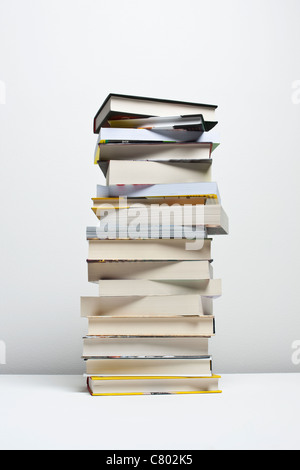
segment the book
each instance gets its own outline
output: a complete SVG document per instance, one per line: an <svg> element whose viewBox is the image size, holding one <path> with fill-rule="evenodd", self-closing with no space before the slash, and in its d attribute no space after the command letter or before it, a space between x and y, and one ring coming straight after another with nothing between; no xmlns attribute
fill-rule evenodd
<svg viewBox="0 0 300 470"><path fill-rule="evenodd" d="M111 230L115 233L117 228L119 233L124 233L129 237L130 230L128 230L130 226L134 235L138 228L141 234L145 233L148 238L158 238L155 234L159 234L161 230L165 227L170 237L183 238L191 238L197 236L201 238L216 234L228 234L229 230L228 216L221 205L214 204L210 205L196 204L176 204L171 205L163 204L146 204L134 204L129 203L128 207L124 208L112 205L110 209L106 204L93 206L92 209L96 216L100 221L99 227L87 227L87 238L97 238L100 233ZM199 231L196 232L195 227L199 227Z"/></svg>
<svg viewBox="0 0 300 470"><path fill-rule="evenodd" d="M98 283L100 296L120 296L124 297L131 296L159 296L164 295L168 296L189 295L198 295L204 297L219 298L222 294L221 279L197 280L193 281L189 280L185 280L170 281L172 280L163 281L153 280L124 279L120 280L100 280Z"/></svg>
<svg viewBox="0 0 300 470"><path fill-rule="evenodd" d="M97 216L98 210L106 210L108 211L114 209L130 209L132 206L137 207L137 205L141 205L149 207L153 204L163 206L167 205L171 206L178 205L203 205L216 204L216 199L212 198L208 198L203 196L181 196L141 197L133 197L122 196L118 197L95 197L91 198L93 203L92 209Z"/></svg>
<svg viewBox="0 0 300 470"><path fill-rule="evenodd" d="M211 168L212 160L200 162L164 162L144 161L112 160L108 162L99 162L99 165L106 179L107 186L116 185L134 185L138 184L147 185L186 183L211 182Z"/></svg>
<svg viewBox="0 0 300 470"><path fill-rule="evenodd" d="M99 376L143 376L147 375L164 376L212 376L212 360L211 356L195 356L182 358L176 356L171 358L163 356L159 358L146 357L134 358L116 358L100 359L94 358L85 360L86 370L86 375Z"/></svg>
<svg viewBox="0 0 300 470"><path fill-rule="evenodd" d="M127 198L140 197L155 197L192 196L211 198L217 199L219 204L221 204L221 198L219 192L217 182L198 182L196 183L161 184L147 185L142 184L130 185L110 185L112 186L97 185L97 190L96 194L97 198L102 198L126 196Z"/></svg>
<svg viewBox="0 0 300 470"><path fill-rule="evenodd" d="M164 337L211 337L215 335L215 319L213 315L202 315L193 317L189 316L157 317L145 317L141 316L125 318L119 317L111 317L103 316L87 317L88 325L87 335L92 336L136 336L147 337L151 336Z"/></svg>
<svg viewBox="0 0 300 470"><path fill-rule="evenodd" d="M214 375L210 377L162 377L152 376L148 377L144 376L136 377L95 377L93 376L87 377L87 387L91 396L112 396L143 395L153 395L192 394L215 393L222 393L219 389L219 382L220 376Z"/></svg>
<svg viewBox="0 0 300 470"><path fill-rule="evenodd" d="M87 260L88 282L95 283L102 279L134 279L157 280L194 280L209 279L213 277L213 269L211 261L165 261L128 261L114 260L110 261L96 260Z"/></svg>
<svg viewBox="0 0 300 470"><path fill-rule="evenodd" d="M215 128L207 132L197 131L175 130L165 130L161 129L157 130L122 128L101 128L97 140L95 152L97 152L99 144L104 143L130 143L134 144L138 143L142 143L146 144L151 143L181 143L185 142L204 143L209 143L213 145L212 152L220 145L220 138L218 133Z"/></svg>
<svg viewBox="0 0 300 470"><path fill-rule="evenodd" d="M170 116L166 117L158 116L154 117L138 118L123 118L119 120L118 119L108 120L108 124L112 127L117 128L132 128L154 130L158 130L162 129L169 130L176 130L205 131L205 122L202 115L190 115Z"/></svg>
<svg viewBox="0 0 300 470"><path fill-rule="evenodd" d="M88 317L104 316L115 317L126 317L128 318L137 316L140 317L172 317L176 315L183 316L189 316L212 315L212 303L211 299L207 299L195 294L169 295L149 295L147 296L135 294L136 295L110 296L85 296L81 297L81 317Z"/></svg>
<svg viewBox="0 0 300 470"><path fill-rule="evenodd" d="M141 225L139 222L126 224L118 223L110 223L106 224L104 219L98 227L87 227L86 236L87 240L101 240L110 239L112 240L117 239L121 240L125 239L143 240L150 239L174 239L197 240L201 241L207 238L207 231L201 226L183 226L161 225L147 224L149 225Z"/></svg>
<svg viewBox="0 0 300 470"><path fill-rule="evenodd" d="M196 103L185 101L173 100L147 97L121 94L110 93L102 103L93 120L93 127L94 133L99 133L101 127L109 127L108 121L114 119L162 116L166 116L194 114L198 114L202 115L204 126L204 130L208 130L212 128L216 125L216 112L217 106L209 104Z"/></svg>
<svg viewBox="0 0 300 470"><path fill-rule="evenodd" d="M203 240L202 248L196 250L190 249L186 250L186 240L179 239L167 240L142 239L138 240L131 239L117 240L88 240L88 260L129 260L152 261L156 260L165 261L184 261L195 260L199 261L206 260L211 260L211 239L207 239Z"/></svg>
<svg viewBox="0 0 300 470"><path fill-rule="evenodd" d="M116 239L123 240L131 239L136 240L142 240L151 239L155 240L166 239L170 240L177 239L182 239L188 241L198 241L200 242L209 236L225 234L229 233L221 226L210 226L205 229L197 226L182 226L146 225L140 225L135 228L130 227L130 225L123 225L117 224L114 228L102 230L103 226L88 227L86 233L86 238L88 241L97 240L107 240L105 239L114 240Z"/></svg>
<svg viewBox="0 0 300 470"><path fill-rule="evenodd" d="M208 160L211 158L213 149L212 143L195 143L191 142L185 143L158 143L154 142L148 143L99 143L94 161L97 163L113 160L143 161L166 162L185 162Z"/></svg>
<svg viewBox="0 0 300 470"><path fill-rule="evenodd" d="M200 215L207 219L208 223L219 223L222 214L226 214L223 208L220 204L202 204L201 198L195 197L189 198L182 198L182 204L180 198L171 200L174 204L164 203L163 199L159 204L156 198L142 199L128 199L124 200L111 198L107 199L101 205L101 200L93 204L92 210L98 219L101 220L111 217L117 217L118 221L130 221L139 216L139 221L144 224L149 222L152 217L160 217L163 223L166 216L169 225L171 215L175 222L181 222L181 225L200 225L196 217ZM136 200L142 202L135 202ZM110 199L112 202L110 205ZM200 205L198 202L200 199Z"/></svg>
<svg viewBox="0 0 300 470"><path fill-rule="evenodd" d="M83 358L102 357L102 358L124 356L122 357L139 356L159 357L162 356L209 356L208 338L199 337L197 338L182 337L178 338L166 337L149 337L129 336L117 337L113 336L109 337L89 336L83 337Z"/></svg>

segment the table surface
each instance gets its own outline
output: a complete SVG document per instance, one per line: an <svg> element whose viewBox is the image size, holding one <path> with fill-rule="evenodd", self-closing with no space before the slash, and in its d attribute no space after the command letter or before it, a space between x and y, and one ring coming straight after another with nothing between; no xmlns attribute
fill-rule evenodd
<svg viewBox="0 0 300 470"><path fill-rule="evenodd" d="M87 393L84 376L64 375L22 375L0 375L0 450L133 450L209 450L300 449L300 374L227 374L222 376L220 383L223 394L158 396L92 397Z"/></svg>

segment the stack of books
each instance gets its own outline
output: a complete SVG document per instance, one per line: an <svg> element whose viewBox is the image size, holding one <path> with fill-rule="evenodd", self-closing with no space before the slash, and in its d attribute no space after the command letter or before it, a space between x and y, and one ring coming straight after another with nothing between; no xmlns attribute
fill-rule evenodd
<svg viewBox="0 0 300 470"><path fill-rule="evenodd" d="M216 106L205 104L114 94L109 94L94 118L94 133L98 134L94 162L106 178L106 185L98 185L92 208L98 222L94 227L87 227L86 233L89 246L87 263L88 281L98 285L98 296L81 297L81 316L88 319L88 331L83 340L83 355L86 365L87 388L92 395L219 393L219 376L213 373L212 357L209 353L209 341L215 334L214 299L221 296L221 280L213 278L212 257L212 236L228 233L228 218L222 206L217 183L212 180L212 158L219 143L216 127Z"/></svg>

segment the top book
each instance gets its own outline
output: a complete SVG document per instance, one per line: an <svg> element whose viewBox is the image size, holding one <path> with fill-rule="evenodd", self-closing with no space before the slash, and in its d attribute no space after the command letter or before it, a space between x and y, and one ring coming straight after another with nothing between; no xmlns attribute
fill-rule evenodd
<svg viewBox="0 0 300 470"><path fill-rule="evenodd" d="M109 121L130 118L134 119L159 116L162 117L175 116L202 115L204 128L203 131L207 131L213 128L217 123L215 113L217 106L215 105L163 99L136 96L110 93L107 97L98 111L94 119L94 134L100 133L100 127L110 127Z"/></svg>

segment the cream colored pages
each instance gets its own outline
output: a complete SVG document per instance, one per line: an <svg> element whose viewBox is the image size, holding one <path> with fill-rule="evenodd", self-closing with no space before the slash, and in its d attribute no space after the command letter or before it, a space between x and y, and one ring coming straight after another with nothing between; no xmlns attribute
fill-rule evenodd
<svg viewBox="0 0 300 470"><path fill-rule="evenodd" d="M108 186L122 184L143 184L147 185L162 184L186 183L211 182L211 162L194 162L190 163L182 162L174 163L166 162L136 161L110 160L106 176L106 182Z"/></svg>

